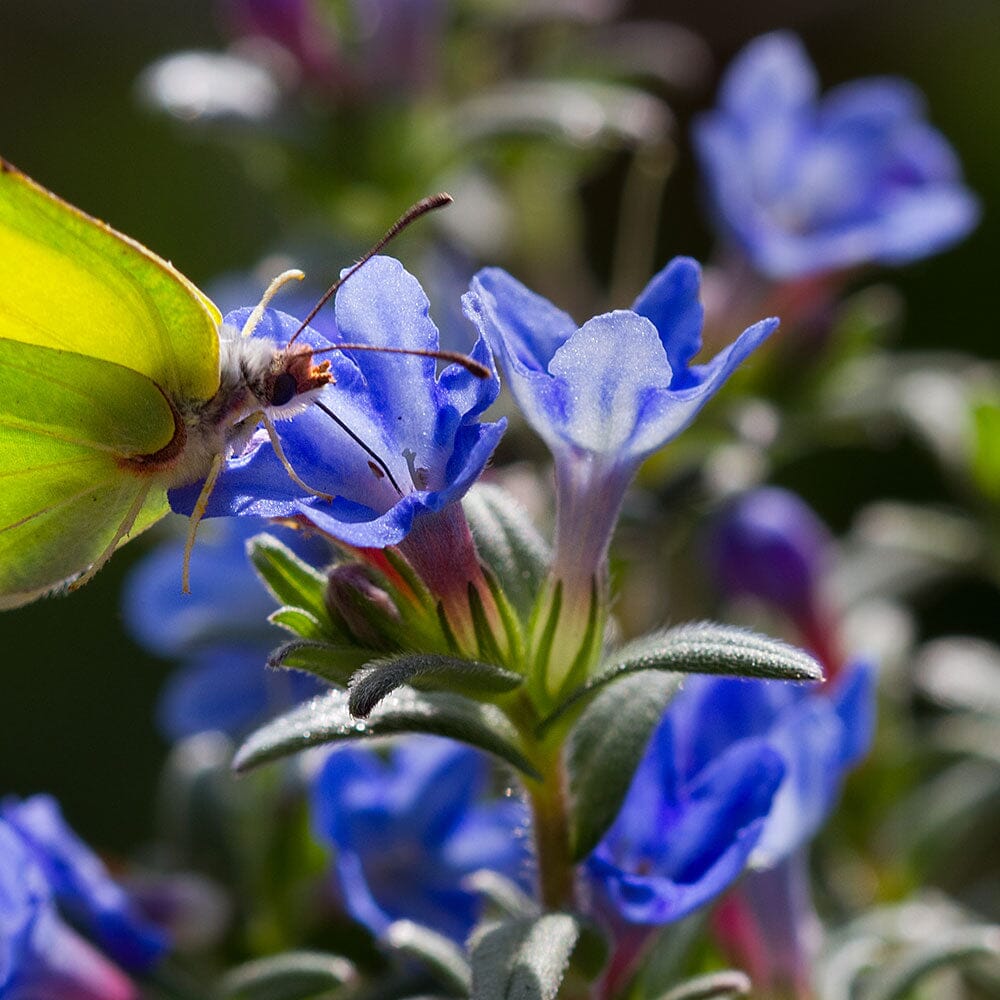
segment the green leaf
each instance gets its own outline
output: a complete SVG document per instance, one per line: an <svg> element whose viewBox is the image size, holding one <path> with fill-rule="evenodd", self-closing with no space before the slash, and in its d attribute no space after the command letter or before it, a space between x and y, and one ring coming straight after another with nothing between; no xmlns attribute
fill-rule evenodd
<svg viewBox="0 0 1000 1000"><path fill-rule="evenodd" d="M444 736L464 742L493 754L535 780L541 780L538 771L526 755L517 732L501 711L494 706L475 702L456 694L439 692L420 693L410 688L400 688L384 699L364 722L351 715L348 692L335 690L319 696L272 721L248 737L234 759L234 769L244 770L310 747L347 740L354 740L415 732Z"/></svg>
<svg viewBox="0 0 1000 1000"><path fill-rule="evenodd" d="M738 970L725 970L697 977L680 984L661 996L658 1000L736 1000L751 995L752 983L748 974Z"/></svg>
<svg viewBox="0 0 1000 1000"><path fill-rule="evenodd" d="M936 940L924 942L918 947L912 948L900 959L890 964L882 965L877 976L862 993L863 1000L900 1000L911 995L911 991L922 978L942 968L959 966L988 957L1000 958L1000 926L975 926L948 932Z"/></svg>
<svg viewBox="0 0 1000 1000"><path fill-rule="evenodd" d="M250 558L259 575L280 604L304 609L318 621L329 625L329 619L324 600L326 585L325 574L304 562L282 542L270 535L262 534L250 540L248 547Z"/></svg>
<svg viewBox="0 0 1000 1000"><path fill-rule="evenodd" d="M669 671L797 681L819 681L823 679L822 668L811 655L784 642L737 627L708 622L697 622L655 632L623 645L606 659L599 674L577 689L541 723L541 733L571 708L578 712L601 688L625 675L641 671Z"/></svg>
<svg viewBox="0 0 1000 1000"><path fill-rule="evenodd" d="M510 601L523 620L528 618L551 562L551 551L516 500L500 487L479 483L463 498L463 507L477 548L483 561L497 578Z"/></svg>
<svg viewBox="0 0 1000 1000"><path fill-rule="evenodd" d="M472 983L471 969L463 951L450 939L424 926L408 920L399 920L390 925L382 939L393 948L419 961L450 994L461 997L468 996Z"/></svg>
<svg viewBox="0 0 1000 1000"><path fill-rule="evenodd" d="M681 687L682 675L647 671L643 673L625 677L596 696L573 728L570 738L568 763L572 806L570 821L571 847L574 859L579 860L590 853L613 822L619 811L651 735L671 700Z"/></svg>
<svg viewBox="0 0 1000 1000"><path fill-rule="evenodd" d="M400 656L373 661L353 675L350 685L350 710L355 717L364 718L392 691L406 684L425 690L449 690L472 697L508 692L518 687L523 681L522 676L490 664L437 654L405 654Z"/></svg>
<svg viewBox="0 0 1000 1000"><path fill-rule="evenodd" d="M536 901L529 896L514 882L497 872L489 869L481 869L462 879L462 887L481 896L496 910L505 917L535 917L539 915L539 907Z"/></svg>
<svg viewBox="0 0 1000 1000"><path fill-rule="evenodd" d="M309 640L296 640L284 644L273 651L268 658L267 667L275 669L299 669L313 674L323 680L340 687L346 687L354 672L371 658L371 651L352 645L339 645Z"/></svg>
<svg viewBox="0 0 1000 1000"><path fill-rule="evenodd" d="M296 607L285 606L273 612L268 619L272 623L303 639L321 641L329 637L329 631L316 617L306 610Z"/></svg>
<svg viewBox="0 0 1000 1000"><path fill-rule="evenodd" d="M218 995L225 1000L307 1000L321 994L326 994L356 978L354 966L344 958L317 952L302 951L283 954L251 961L235 968L225 975L218 987Z"/></svg>
<svg viewBox="0 0 1000 1000"><path fill-rule="evenodd" d="M695 622L652 633L622 646L608 658L604 672L614 671L618 673L650 669L797 681L821 681L823 677L821 666L811 655L782 641L738 627L709 622Z"/></svg>
<svg viewBox="0 0 1000 1000"><path fill-rule="evenodd" d="M571 956L579 944L594 954L600 953L603 962L603 946L599 935L587 924L573 915L562 913L549 913L538 917L517 919L486 925L474 932L470 944L472 967L472 1000L554 1000L569 966ZM600 963L587 961L592 969Z"/></svg>
<svg viewBox="0 0 1000 1000"><path fill-rule="evenodd" d="M979 400L973 407L972 411L974 434L973 440L972 471L975 482L985 496L994 501L1000 499L1000 400L993 398Z"/></svg>

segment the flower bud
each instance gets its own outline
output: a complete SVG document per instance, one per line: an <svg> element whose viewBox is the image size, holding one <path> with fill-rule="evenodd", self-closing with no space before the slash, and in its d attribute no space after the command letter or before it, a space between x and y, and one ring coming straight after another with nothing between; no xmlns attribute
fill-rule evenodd
<svg viewBox="0 0 1000 1000"><path fill-rule="evenodd" d="M393 649L397 647L396 638L401 618L399 611L389 594L373 582L366 567L358 563L344 563L333 568L329 574L326 595L326 605L334 620L341 621L360 644L375 649Z"/></svg>
<svg viewBox="0 0 1000 1000"><path fill-rule="evenodd" d="M815 617L819 580L826 566L831 539L829 531L812 510L795 494L775 486L745 492L728 505L717 519L709 541L709 564L717 585L729 598L752 597L788 615L803 630Z"/></svg>

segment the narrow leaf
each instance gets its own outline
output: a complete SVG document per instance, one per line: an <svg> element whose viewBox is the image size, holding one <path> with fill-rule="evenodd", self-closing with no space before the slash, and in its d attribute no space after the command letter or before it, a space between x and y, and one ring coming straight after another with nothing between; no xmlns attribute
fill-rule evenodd
<svg viewBox="0 0 1000 1000"><path fill-rule="evenodd" d="M539 917L518 919L487 925L473 935L470 945L472 965L472 1000L554 1000L567 970L572 953L581 936L581 922L570 914L550 913Z"/></svg>
<svg viewBox="0 0 1000 1000"><path fill-rule="evenodd" d="M248 550L252 563L268 588L280 604L304 609L312 614L319 622L330 623L324 601L326 582L325 574L306 563L274 536L263 534L249 540Z"/></svg>
<svg viewBox="0 0 1000 1000"><path fill-rule="evenodd" d="M911 991L922 978L944 967L960 966L987 957L1000 958L1000 926L975 926L947 933L940 938L912 949L902 958L890 965L882 967L877 977L863 993L864 1000L898 1000L911 995Z"/></svg>
<svg viewBox="0 0 1000 1000"><path fill-rule="evenodd" d="M363 669L356 672L350 683L350 710L355 717L364 718L392 691L408 683L422 690L449 690L472 696L508 692L519 686L523 680L521 676L490 664L437 654L411 654L369 662Z"/></svg>
<svg viewBox="0 0 1000 1000"><path fill-rule="evenodd" d="M486 564L496 575L504 591L523 620L527 620L546 575L551 558L549 547L535 529L528 516L511 496L499 487L479 483L464 498L463 505L476 546Z"/></svg>
<svg viewBox="0 0 1000 1000"><path fill-rule="evenodd" d="M658 999L661 1000L734 1000L750 996L752 985L750 978L744 972L737 970L725 970L697 977L680 984Z"/></svg>
<svg viewBox="0 0 1000 1000"><path fill-rule="evenodd" d="M529 896L514 882L497 872L489 869L480 869L462 880L462 887L481 896L496 910L502 915L508 917L537 917L540 911L537 902Z"/></svg>
<svg viewBox="0 0 1000 1000"><path fill-rule="evenodd" d="M538 772L524 752L517 732L500 710L491 705L478 703L452 693L420 693L410 688L401 688L386 697L363 723L350 713L348 692L333 690L297 707L251 734L236 754L234 769L244 770L307 748L335 742L417 732L449 737L490 752L536 780L540 780Z"/></svg>
<svg viewBox="0 0 1000 1000"><path fill-rule="evenodd" d="M799 681L821 681L823 677L821 666L811 655L782 641L738 627L709 622L695 622L656 632L624 645L607 659L606 669L621 672L654 669L694 673L731 675L754 678Z"/></svg>
<svg viewBox="0 0 1000 1000"><path fill-rule="evenodd" d="M382 939L393 948L419 961L450 994L461 997L468 996L471 986L471 969L462 950L450 939L424 926L408 920L399 920L390 925Z"/></svg>
<svg viewBox="0 0 1000 1000"><path fill-rule="evenodd" d="M708 622L700 622L683 625L649 634L624 645L609 655L598 674L564 700L540 725L541 733L571 708L578 712L599 689L627 674L650 670L723 675L792 681L819 681L823 679L822 668L811 655L784 642L737 627Z"/></svg>
<svg viewBox="0 0 1000 1000"><path fill-rule="evenodd" d="M349 961L341 957L316 952L300 951L250 961L231 970L218 985L218 995L225 1000L305 1000L330 991L354 979L356 975L354 967Z"/></svg>
<svg viewBox="0 0 1000 1000"><path fill-rule="evenodd" d="M284 644L271 652L266 665L271 668L299 669L313 674L326 682L345 688L354 672L371 657L371 651L351 645L337 645L309 640L296 640Z"/></svg>
<svg viewBox="0 0 1000 1000"><path fill-rule="evenodd" d="M307 640L321 641L329 636L329 631L309 612L301 608L285 606L275 611L270 615L268 620L294 635Z"/></svg>
<svg viewBox="0 0 1000 1000"><path fill-rule="evenodd" d="M682 675L649 671L626 677L597 694L574 726L570 738L568 762L572 805L571 820L571 844L574 859L580 860L592 851L617 816L652 733L670 702L681 686Z"/></svg>

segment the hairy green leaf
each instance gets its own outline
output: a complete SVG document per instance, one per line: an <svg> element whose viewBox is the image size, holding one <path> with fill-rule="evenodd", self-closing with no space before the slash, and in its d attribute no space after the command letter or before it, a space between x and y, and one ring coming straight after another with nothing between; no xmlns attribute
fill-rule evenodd
<svg viewBox="0 0 1000 1000"><path fill-rule="evenodd" d="M417 732L449 737L489 752L538 781L538 771L529 759L513 726L495 706L475 702L456 694L440 692L423 693L404 687L396 690L382 701L364 722L351 715L348 692L335 690L319 696L272 721L249 736L237 753L234 762L235 769L244 770L310 747L336 742Z"/></svg>
<svg viewBox="0 0 1000 1000"><path fill-rule="evenodd" d="M472 697L508 692L519 686L523 680L521 676L490 664L437 654L405 654L400 656L373 661L355 673L350 684L350 710L356 717L365 718L392 691L406 684L425 690L449 690Z"/></svg>
<svg viewBox="0 0 1000 1000"><path fill-rule="evenodd" d="M468 996L471 988L471 969L463 951L450 939L424 926L408 920L399 920L390 925L383 935L383 940L393 948L419 961L450 994L461 997Z"/></svg>
<svg viewBox="0 0 1000 1000"><path fill-rule="evenodd" d="M308 951L298 951L254 960L232 969L218 985L218 995L224 1000L308 1000L320 994L326 994L356 977L354 966L343 957Z"/></svg>
<svg viewBox="0 0 1000 1000"><path fill-rule="evenodd" d="M574 858L579 860L590 853L613 822L620 809L653 730L681 685L682 675L650 671L628 676L597 693L571 731L568 762L572 805L571 820L571 845Z"/></svg>

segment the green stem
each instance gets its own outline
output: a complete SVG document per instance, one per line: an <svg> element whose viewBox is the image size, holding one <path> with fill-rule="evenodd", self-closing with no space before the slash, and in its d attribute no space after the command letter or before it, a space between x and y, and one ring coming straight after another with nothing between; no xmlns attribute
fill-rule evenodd
<svg viewBox="0 0 1000 1000"><path fill-rule="evenodd" d="M576 908L576 892L575 869L570 852L569 819L569 804L566 772L559 747L542 762L543 782L526 781L532 815L538 874L540 904L547 910L571 910Z"/></svg>

